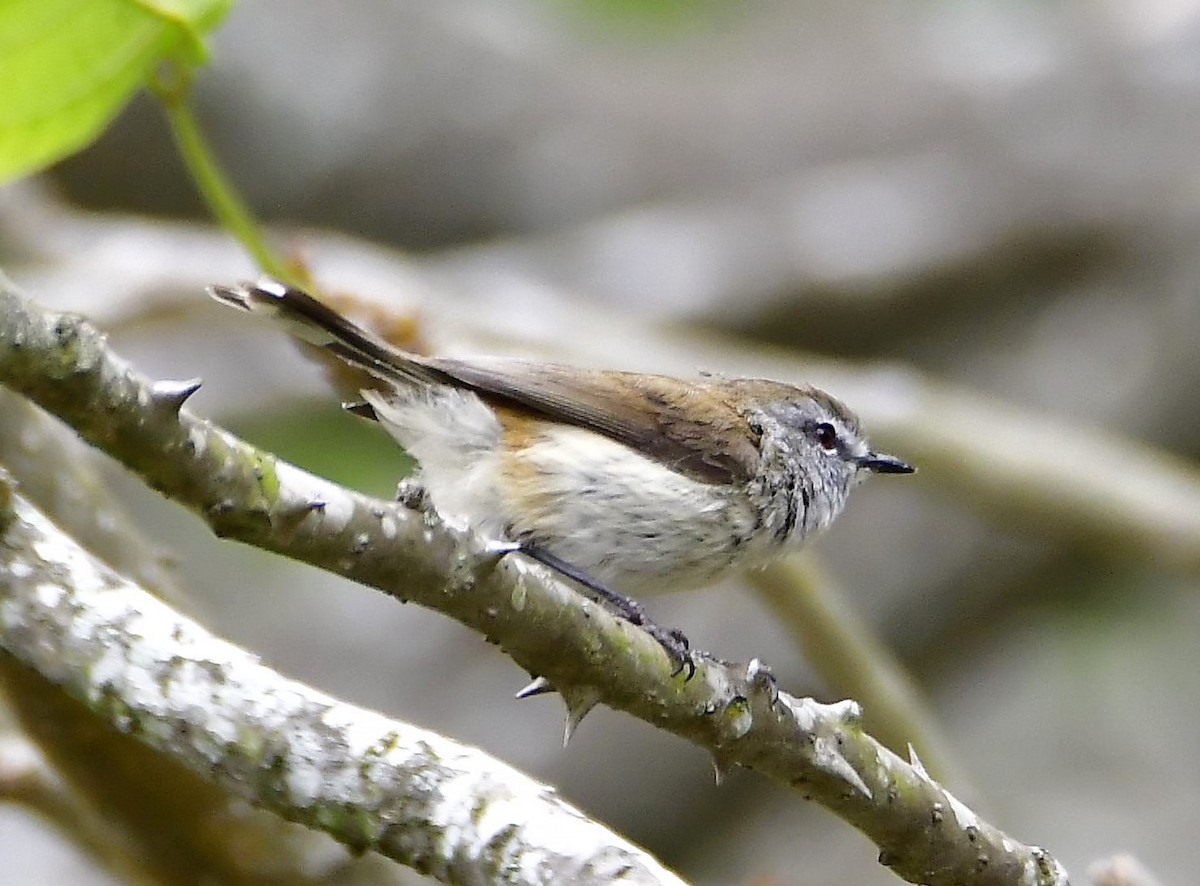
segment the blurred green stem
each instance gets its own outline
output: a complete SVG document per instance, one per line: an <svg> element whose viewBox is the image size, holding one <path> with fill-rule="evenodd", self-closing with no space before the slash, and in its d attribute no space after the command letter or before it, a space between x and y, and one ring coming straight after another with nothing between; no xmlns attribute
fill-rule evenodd
<svg viewBox="0 0 1200 886"><path fill-rule="evenodd" d="M179 152L200 195L219 222L238 239L263 271L286 281L295 282L287 264L276 255L268 245L258 222L225 174L202 134L188 99L191 92L191 71L174 63L163 68L153 82L151 89L161 102L170 124Z"/></svg>
<svg viewBox="0 0 1200 886"><path fill-rule="evenodd" d="M971 790L964 776L953 767L947 743L937 724L937 719L907 672L848 605L835 582L821 569L811 554L788 558L761 570L748 570L745 577L784 628L803 646L809 660L834 691L862 702L867 724L880 740L904 757L908 744L915 748L930 775L959 791Z"/></svg>

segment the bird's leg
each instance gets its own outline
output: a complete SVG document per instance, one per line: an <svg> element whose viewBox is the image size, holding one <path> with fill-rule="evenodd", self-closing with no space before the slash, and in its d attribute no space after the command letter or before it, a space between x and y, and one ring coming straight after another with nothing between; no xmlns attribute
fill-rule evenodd
<svg viewBox="0 0 1200 886"><path fill-rule="evenodd" d="M678 664L676 674L686 669L688 680L695 674L694 653L690 650L687 638L680 630L662 628L651 620L640 603L609 588L580 569L537 546L524 541L515 545L515 551L522 553L591 591L599 599L632 624L641 628L651 635Z"/></svg>

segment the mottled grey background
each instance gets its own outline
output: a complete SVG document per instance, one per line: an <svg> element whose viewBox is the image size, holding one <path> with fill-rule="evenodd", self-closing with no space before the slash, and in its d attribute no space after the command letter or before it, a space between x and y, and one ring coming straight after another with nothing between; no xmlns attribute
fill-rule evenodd
<svg viewBox="0 0 1200 886"><path fill-rule="evenodd" d="M390 245L452 285L501 296L507 283L552 287L645 321L699 324L744 340L860 360L891 360L1047 415L1158 446L1193 463L1200 448L1200 1L1166 0L1065 3L566 2L247 0L214 36L211 66L197 80L199 114L232 174L263 219L285 226L330 228ZM1167 882L1189 883L1200 860L1200 768L1194 742L1200 718L1200 612L1196 576L998 519L978 503L931 490L917 478L873 482L817 549L862 612L925 686L971 782L963 797L1019 839L1048 846L1082 880L1087 863L1122 849L1135 852ZM281 669L337 694L478 744L544 779L699 883L888 884L871 845L829 814L746 772L715 788L703 753L624 716L597 710L564 752L556 701L511 702L525 675L477 637L441 618L285 562L209 539L194 520L111 471L151 530L175 551L211 625ZM113 343L151 373L209 380L195 407L327 469L346 425L302 401L280 405L280 391L324 396L315 370L271 374L263 362L293 359L282 343L260 352L263 336L213 335L182 322L121 331ZM81 205L170 216L200 212L154 103L140 100L97 145L53 172L60 194ZM683 626L696 643L730 657L764 656L791 691L828 693L755 599L732 585L650 602L663 622ZM0 808L0 884L98 882L103 878L24 813ZM386 494L389 450L368 443L361 473ZM0 243L0 261L21 282L23 264ZM1044 445L1034 420L1024 445Z"/></svg>

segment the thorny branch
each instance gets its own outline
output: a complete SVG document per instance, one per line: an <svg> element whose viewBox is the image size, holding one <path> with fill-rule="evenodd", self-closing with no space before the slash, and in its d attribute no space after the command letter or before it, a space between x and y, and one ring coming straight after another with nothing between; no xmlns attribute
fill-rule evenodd
<svg viewBox="0 0 1200 886"><path fill-rule="evenodd" d="M324 830L354 848L373 850L450 882L494 881L504 877L526 883L596 883L680 884L679 880L642 852L556 798L551 790L477 751L430 732L340 702L270 671L246 652L224 642L117 575L74 544L32 506L17 497L14 520L0 545L0 634L5 648L118 726L240 796L296 821Z"/></svg>
<svg viewBox="0 0 1200 886"><path fill-rule="evenodd" d="M777 703L757 663L741 669L704 661L691 681L672 676L673 667L655 640L587 602L539 568L512 558L498 559L482 539L448 526L429 510L376 501L330 484L255 449L181 408L193 384L148 382L109 352L99 333L76 317L44 314L8 287L0 294L0 381L62 418L88 440L131 468L154 488L203 516L217 534L291 556L442 612L483 633L525 668L548 679L562 694L575 721L600 700L709 749L720 771L736 764L752 768L822 803L877 842L882 862L910 881L931 884L1067 883L1064 870L1041 849L1024 846L978 818L928 776L918 762L906 763L862 731L856 703L825 705L780 693Z"/></svg>
<svg viewBox="0 0 1200 886"><path fill-rule="evenodd" d="M124 883L184 884L202 880L238 886L297 886L329 882L370 869L373 883L399 882L404 873L379 855L350 856L322 832L306 830L233 797L203 773L192 772L174 759L114 729L109 722L12 656L0 650L0 695L28 741L37 746L52 776L31 783L39 789L8 796L47 817L63 835ZM17 479L22 497L31 502L69 538L125 578L186 613L188 601L168 558L147 538L108 488L84 444L59 422L16 394L0 389L0 461Z"/></svg>

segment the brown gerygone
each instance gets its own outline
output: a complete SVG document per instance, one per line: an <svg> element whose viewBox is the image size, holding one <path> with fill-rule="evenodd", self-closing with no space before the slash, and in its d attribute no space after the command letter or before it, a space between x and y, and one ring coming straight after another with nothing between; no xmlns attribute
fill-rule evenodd
<svg viewBox="0 0 1200 886"><path fill-rule="evenodd" d="M869 473L911 473L914 468L899 459L871 451L851 410L821 389L758 379L680 378L510 359L425 357L405 352L364 330L305 293L268 278L256 284L209 288L217 301L277 320L291 333L378 377L388 390L363 390L367 406L356 411L377 419L420 464L420 480L437 511L537 559L592 589L686 662L686 640L646 621L639 606L616 591L641 594L706 585L734 566L758 566L793 550L840 515L850 490Z"/></svg>

